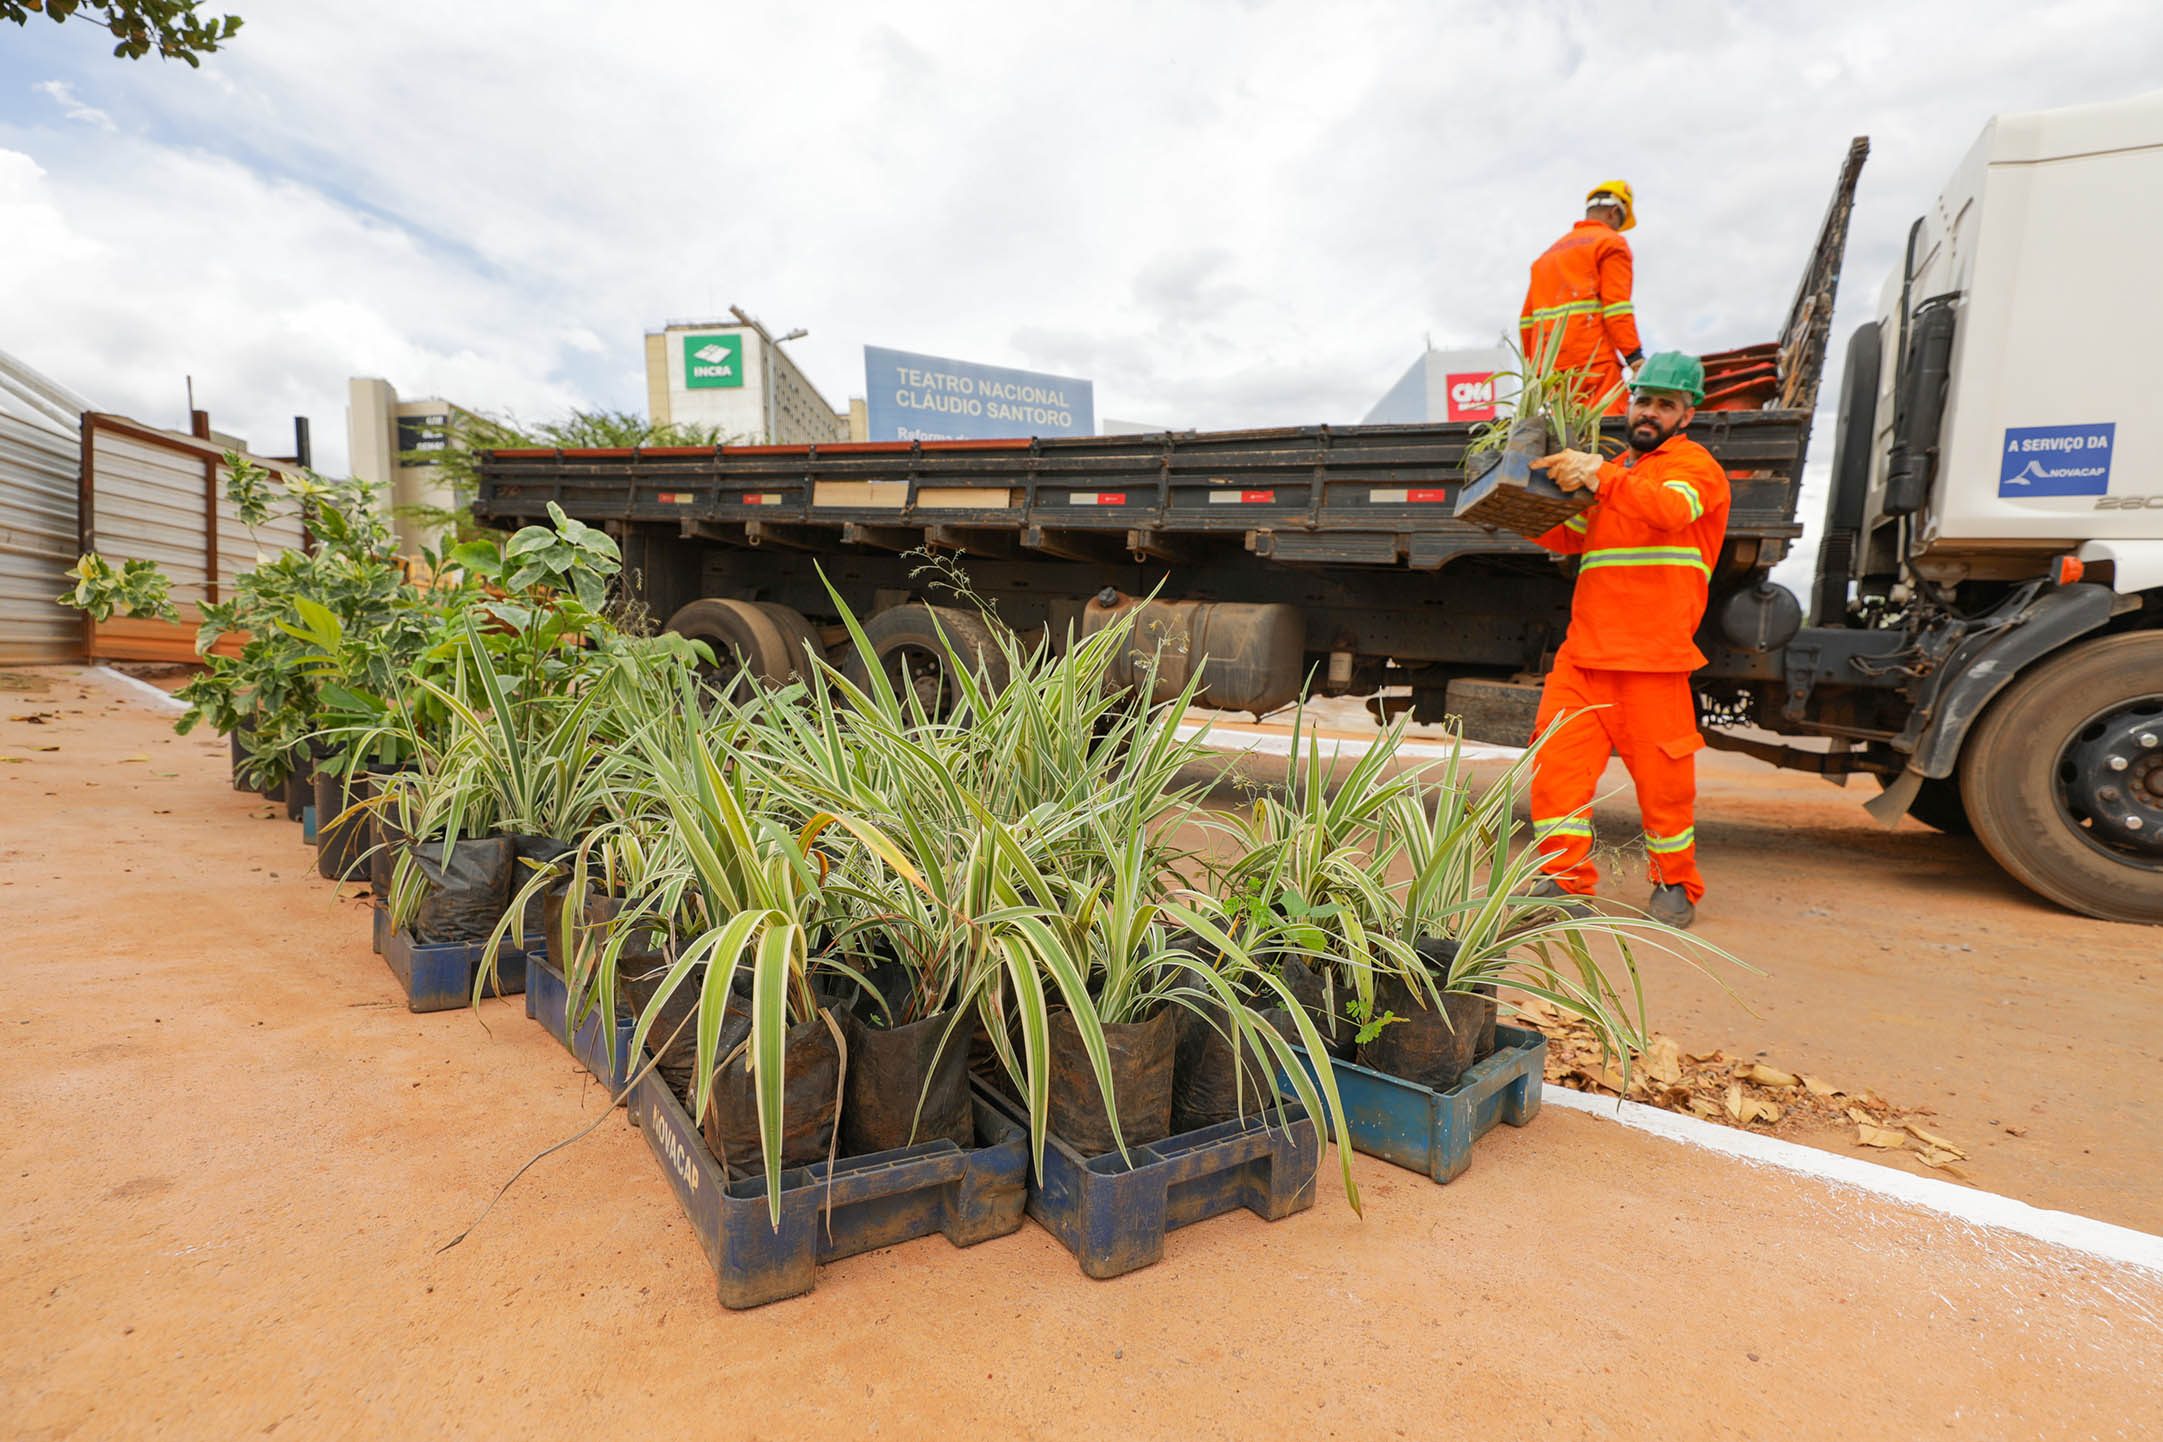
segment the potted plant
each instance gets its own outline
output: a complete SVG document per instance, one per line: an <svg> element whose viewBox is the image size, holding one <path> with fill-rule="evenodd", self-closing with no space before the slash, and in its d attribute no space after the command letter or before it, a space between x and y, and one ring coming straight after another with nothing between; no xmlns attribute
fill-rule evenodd
<svg viewBox="0 0 2163 1442"><path fill-rule="evenodd" d="M1383 892L1384 905L1369 918L1374 980L1359 1057L1364 1066L1445 1091L1492 1045L1498 997L1504 991L1535 997L1588 1024L1628 1074L1630 1056L1646 1044L1635 948L1653 945L1685 959L1717 979L1707 962L1741 963L1710 944L1640 915L1581 913L1529 895L1541 873L1538 849L1526 845L1513 813L1527 792L1537 743L1486 788L1473 784L1458 743L1438 770L1389 802L1377 825L1383 860L1403 862L1410 875ZM1605 965L1594 952L1597 940L1612 957Z"/></svg>

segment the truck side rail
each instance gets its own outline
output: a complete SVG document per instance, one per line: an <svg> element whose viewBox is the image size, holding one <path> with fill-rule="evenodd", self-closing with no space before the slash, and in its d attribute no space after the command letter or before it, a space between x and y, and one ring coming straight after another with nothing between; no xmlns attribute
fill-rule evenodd
<svg viewBox="0 0 2163 1442"><path fill-rule="evenodd" d="M1169 433L1160 435L983 441L482 452L476 518L510 525L545 516L550 501L581 520L678 524L684 535L746 546L856 544L899 550L925 544L1010 543L1054 556L1095 545L1170 556L1182 542L1235 541L1256 555L1288 561L1437 568L1463 554L1537 553L1529 541L1451 519L1472 425L1430 424ZM1733 489L1730 536L1768 540L1800 535L1793 513L1811 416L1805 411L1702 411L1688 432L1728 468ZM1611 422L1611 449L1620 448L1620 424Z"/></svg>

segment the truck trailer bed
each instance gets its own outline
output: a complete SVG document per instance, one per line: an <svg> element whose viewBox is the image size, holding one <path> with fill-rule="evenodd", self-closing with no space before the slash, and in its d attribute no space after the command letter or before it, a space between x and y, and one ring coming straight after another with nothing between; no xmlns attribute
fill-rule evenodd
<svg viewBox="0 0 2163 1442"><path fill-rule="evenodd" d="M683 539L753 549L907 551L923 546L986 555L1096 561L1175 561L1237 549L1276 561L1436 570L1463 556L1537 552L1528 540L1452 519L1471 424L1287 428L1086 438L585 450L499 450L483 454L476 517L508 526L544 518L549 501L588 524L668 528ZM1730 539L1753 542L1749 564L1762 564L1766 543L1799 536L1795 505L1811 416L1799 409L1702 412L1688 432L1723 462L1733 486Z"/></svg>

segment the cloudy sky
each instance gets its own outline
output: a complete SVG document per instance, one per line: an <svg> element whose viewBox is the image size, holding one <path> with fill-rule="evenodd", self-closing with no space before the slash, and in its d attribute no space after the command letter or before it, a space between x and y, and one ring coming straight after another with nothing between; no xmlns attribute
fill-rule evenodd
<svg viewBox="0 0 2163 1442"><path fill-rule="evenodd" d="M247 20L234 45L202 66L111 59L109 38L81 21L0 30L0 346L108 409L182 425L186 374L220 428L284 451L295 413L313 417L319 466L343 467L345 378L380 374L402 391L540 419L580 405L643 409L642 331L742 305L774 329L809 328L791 351L836 406L863 389L862 346L881 345L1093 377L1099 415L1197 427L1355 421L1404 370L1423 344L1486 344L1513 321L1529 260L1572 221L1589 184L1619 175L1639 194L1637 314L1650 348L1709 350L1774 336L1850 136L1871 136L1836 334L1866 317L1905 231L1991 114L2121 97L2163 84L2163 5L2141 0L1761 5L1605 0L1584 3L869 5L210 0Z"/></svg>

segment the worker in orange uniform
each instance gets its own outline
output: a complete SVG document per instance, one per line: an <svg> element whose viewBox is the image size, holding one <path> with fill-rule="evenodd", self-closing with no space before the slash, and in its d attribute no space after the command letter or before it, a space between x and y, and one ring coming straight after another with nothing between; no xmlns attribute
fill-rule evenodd
<svg viewBox="0 0 2163 1442"><path fill-rule="evenodd" d="M1627 182L1607 181L1588 193L1585 217L1534 261L1519 323L1525 357L1536 360L1557 326L1562 332L1553 370L1582 370L1581 393L1588 402L1615 393L1605 413L1622 415L1624 366L1635 367L1643 359L1632 304L1634 262L1630 246L1620 233L1634 228L1634 197Z"/></svg>
<svg viewBox="0 0 2163 1442"><path fill-rule="evenodd" d="M1534 733L1546 738L1535 758L1531 795L1535 839L1546 875L1537 895L1592 894L1597 884L1589 806L1611 754L1620 753L1635 785L1654 886L1647 910L1655 919L1686 928L1705 889L1694 848L1694 755L1702 746L1690 673L1707 662L1692 640L1706 609L1709 580L1725 535L1731 497L1725 471L1707 450L1683 434L1704 396L1703 366L1696 358L1668 351L1643 361L1629 394L1627 452L1618 460L1566 449L1537 462L1563 491L1590 490L1597 498L1588 509L1535 539L1546 549L1581 558L1568 629L1543 690Z"/></svg>

